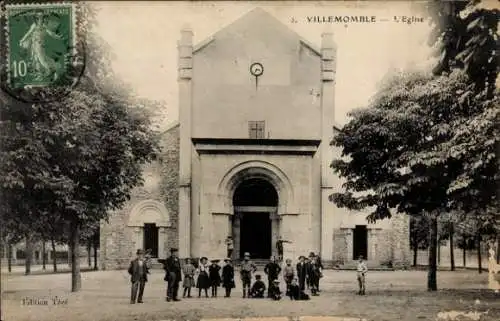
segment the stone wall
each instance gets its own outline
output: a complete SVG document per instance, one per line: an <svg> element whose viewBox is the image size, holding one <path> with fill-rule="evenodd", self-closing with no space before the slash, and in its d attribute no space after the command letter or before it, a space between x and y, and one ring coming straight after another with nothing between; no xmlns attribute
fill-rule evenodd
<svg viewBox="0 0 500 321"><path fill-rule="evenodd" d="M391 218L392 228L392 235L393 257L393 266L396 268L408 268L411 263L411 255L409 239L409 216L402 214L396 214Z"/></svg>
<svg viewBox="0 0 500 321"><path fill-rule="evenodd" d="M178 202L179 168L179 126L176 126L164 137L162 149L162 161L161 178L162 176L161 188L164 204L169 212L172 225L169 229L169 237L165 249L168 249L179 246L178 224L179 210Z"/></svg>
<svg viewBox="0 0 500 321"><path fill-rule="evenodd" d="M343 229L334 229L333 234L333 252L332 256L334 265L341 265L345 264L348 260L347 253L348 253L347 230Z"/></svg>
<svg viewBox="0 0 500 321"><path fill-rule="evenodd" d="M405 268L409 266L410 252L408 238L409 240L408 231L409 225L404 224L408 221L405 216L401 215L391 219L391 226L386 228L368 228L368 263L372 266L387 266L392 265L396 268ZM333 230L333 243L332 266L340 265L339 266L352 264L355 260L353 258L352 239L353 235L350 228L337 228Z"/></svg>
<svg viewBox="0 0 500 321"><path fill-rule="evenodd" d="M161 202L167 209L171 225L167 227L165 240L164 249L178 246L178 232L177 228L178 214L178 185L179 149L179 127L175 126L162 134L161 144L162 148L158 160L144 166L143 170L144 184L134 189L128 202L119 210L110 213L107 222L101 222L100 245L101 243L100 264L102 270L125 268L135 255L136 245L135 237L137 228L128 226L131 210L138 203L145 200L153 200ZM159 253L159 257L166 256L166 253Z"/></svg>

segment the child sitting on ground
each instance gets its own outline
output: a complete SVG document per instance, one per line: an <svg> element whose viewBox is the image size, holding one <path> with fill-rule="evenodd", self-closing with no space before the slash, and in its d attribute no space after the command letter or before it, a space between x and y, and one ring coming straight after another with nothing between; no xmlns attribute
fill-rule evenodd
<svg viewBox="0 0 500 321"><path fill-rule="evenodd" d="M308 300L311 298L305 292L300 290L300 287L299 287L297 278L294 278L291 283L289 289L289 296L291 300Z"/></svg>
<svg viewBox="0 0 500 321"><path fill-rule="evenodd" d="M277 280L274 280L269 289L269 297L274 300L280 300L281 298L281 294L282 294L279 287L279 283L281 283Z"/></svg>
<svg viewBox="0 0 500 321"><path fill-rule="evenodd" d="M257 275L255 276L256 280L252 286L249 295L249 297L254 298L264 298L264 294L266 289L266 287L264 283L261 279L261 275Z"/></svg>

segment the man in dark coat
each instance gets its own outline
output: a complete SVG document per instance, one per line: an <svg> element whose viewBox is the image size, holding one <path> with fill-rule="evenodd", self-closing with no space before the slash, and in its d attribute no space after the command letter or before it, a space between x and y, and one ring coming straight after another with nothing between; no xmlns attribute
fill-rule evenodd
<svg viewBox="0 0 500 321"><path fill-rule="evenodd" d="M278 259L281 263L283 260L284 248L283 244L286 243L291 243L290 241L284 240L283 240L281 236L280 236L278 240L276 242L276 248L278 255Z"/></svg>
<svg viewBox="0 0 500 321"><path fill-rule="evenodd" d="M270 262L265 266L264 271L268 278L268 297L271 297L271 289L273 285L273 282L278 279L278 276L281 271L281 267L277 264L275 255L274 257L273 255Z"/></svg>
<svg viewBox="0 0 500 321"><path fill-rule="evenodd" d="M179 284L182 278L181 273L181 268L180 261L178 257L178 250L172 247L171 252L171 256L166 259L164 268L166 272L165 278L168 283L167 290L167 295L166 300L169 301L173 300L174 301L180 301L177 296L178 294Z"/></svg>
<svg viewBox="0 0 500 321"><path fill-rule="evenodd" d="M296 268L299 285L300 291L304 291L307 279L309 268L308 270L308 265L305 261L305 257L300 255L299 259L299 263L297 263Z"/></svg>
<svg viewBox="0 0 500 321"><path fill-rule="evenodd" d="M137 297L137 303L144 303L142 301L145 285L147 281L147 274L149 273L149 269L144 258L144 253L140 248L137 252L137 258L131 261L127 272L131 275L131 281L132 285L131 290L131 298L130 303L135 305Z"/></svg>

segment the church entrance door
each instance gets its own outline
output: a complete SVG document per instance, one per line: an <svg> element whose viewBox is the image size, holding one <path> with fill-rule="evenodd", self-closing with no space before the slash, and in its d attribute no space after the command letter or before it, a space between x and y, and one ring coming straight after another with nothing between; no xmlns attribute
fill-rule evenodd
<svg viewBox="0 0 500 321"><path fill-rule="evenodd" d="M354 230L353 233L353 260L357 260L361 254L363 256L365 260L368 260L367 255L368 244L367 239L367 229L366 225L356 225Z"/></svg>
<svg viewBox="0 0 500 321"><path fill-rule="evenodd" d="M144 225L144 247L147 251L147 249L151 249L151 256L157 259L158 255L158 227L154 224L147 223L145 224Z"/></svg>
<svg viewBox="0 0 500 321"><path fill-rule="evenodd" d="M236 250L238 252L237 257L243 258L245 252L249 252L252 259L270 259L273 249L273 239L278 233L278 227L275 215L278 205L278 195L276 189L266 178L249 178L242 180L235 190L233 197L233 204L236 216L233 221L233 236L235 240ZM274 225L272 219L275 219Z"/></svg>
<svg viewBox="0 0 500 321"><path fill-rule="evenodd" d="M243 257L244 252L250 252L251 258L262 259L270 259L272 249L271 246L271 241L272 235L270 215L269 213L262 212L248 213L242 213L240 237L240 256Z"/></svg>

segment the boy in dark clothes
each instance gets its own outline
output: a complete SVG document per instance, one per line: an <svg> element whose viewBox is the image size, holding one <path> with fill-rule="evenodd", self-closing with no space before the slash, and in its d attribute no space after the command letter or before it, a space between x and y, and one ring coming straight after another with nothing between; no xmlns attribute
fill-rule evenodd
<svg viewBox="0 0 500 321"><path fill-rule="evenodd" d="M299 260L299 261L296 266L297 277L298 279L298 284L301 291L305 291L309 266L308 265L305 261L305 257L300 255Z"/></svg>
<svg viewBox="0 0 500 321"><path fill-rule="evenodd" d="M291 300L308 300L310 299L308 295L302 290L301 290L296 278L294 278L289 288L289 296Z"/></svg>
<svg viewBox="0 0 500 321"><path fill-rule="evenodd" d="M212 263L209 268L209 276L211 287L212 293L211 297L217 297L217 287L219 287L221 282L221 278L220 273L221 267L217 264L220 260L211 260Z"/></svg>
<svg viewBox="0 0 500 321"><path fill-rule="evenodd" d="M249 297L254 298L264 298L264 294L266 289L266 287L264 283L261 279L261 277L260 275L256 275L256 280L253 285L250 291L249 296Z"/></svg>
<svg viewBox="0 0 500 321"><path fill-rule="evenodd" d="M269 297L274 300L280 300L281 298L281 294L282 294L279 287L279 283L281 283L277 280L274 280L271 284L268 290Z"/></svg>
<svg viewBox="0 0 500 321"><path fill-rule="evenodd" d="M225 260L226 264L223 268L222 271L222 282L223 286L225 289L225 296L223 297L230 297L231 292L232 288L235 288L234 275L234 268L232 265L231 259L230 258L226 258Z"/></svg>

